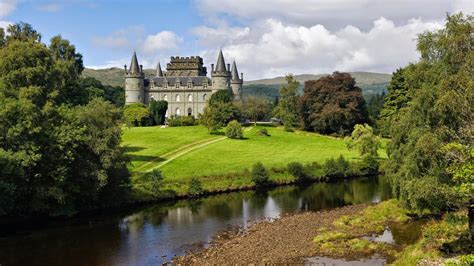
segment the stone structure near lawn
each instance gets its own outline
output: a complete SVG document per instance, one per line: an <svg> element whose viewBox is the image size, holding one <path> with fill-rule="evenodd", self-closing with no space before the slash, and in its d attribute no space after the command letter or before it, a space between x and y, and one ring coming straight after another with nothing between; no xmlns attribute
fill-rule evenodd
<svg viewBox="0 0 474 266"><path fill-rule="evenodd" d="M162 71L160 63L158 61L155 77L145 77L142 65L138 65L138 61L135 51L132 57L131 63L129 69L125 64L125 100L126 104L137 103L142 103L147 105L152 99L157 100L164 100L168 102L168 106L167 117L176 116L196 116L203 111L206 102L212 94L220 90L229 90L233 95L235 101L240 101L241 97L243 80L243 73L239 75L235 61L231 65L226 63L221 49L218 56L216 66L211 63L211 78L207 77L207 68L204 66L202 58L198 56L184 57L172 57L166 68L166 72Z"/></svg>

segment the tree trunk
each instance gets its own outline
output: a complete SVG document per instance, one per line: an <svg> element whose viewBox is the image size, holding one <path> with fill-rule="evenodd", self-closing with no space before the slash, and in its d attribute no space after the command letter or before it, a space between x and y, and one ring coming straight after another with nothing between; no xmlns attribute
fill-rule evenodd
<svg viewBox="0 0 474 266"><path fill-rule="evenodd" d="M472 241L474 237L474 198L471 198L469 202L468 209L468 213L469 231L469 239Z"/></svg>

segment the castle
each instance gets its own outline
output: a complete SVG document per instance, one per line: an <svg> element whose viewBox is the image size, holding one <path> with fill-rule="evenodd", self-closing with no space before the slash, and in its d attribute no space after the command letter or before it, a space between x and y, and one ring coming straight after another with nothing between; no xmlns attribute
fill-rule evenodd
<svg viewBox="0 0 474 266"><path fill-rule="evenodd" d="M206 102L212 94L220 90L229 90L233 95L234 101L240 101L241 97L243 80L243 73L239 76L235 60L231 68L230 64L226 65L222 51L220 50L215 69L213 64L211 64L211 79L207 77L207 68L203 66L203 60L200 56L182 57L172 57L166 67L166 71L164 74L158 61L155 77L145 77L143 70L143 66L138 64L136 53L134 51L129 70L125 64L125 104L138 103L148 104L152 99L157 100L164 100L168 102L168 106L167 117L176 116L196 116L203 111Z"/></svg>

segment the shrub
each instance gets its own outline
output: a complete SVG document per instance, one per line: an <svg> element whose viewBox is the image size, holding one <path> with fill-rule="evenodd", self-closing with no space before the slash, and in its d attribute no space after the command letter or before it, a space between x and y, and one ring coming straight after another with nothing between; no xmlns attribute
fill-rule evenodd
<svg viewBox="0 0 474 266"><path fill-rule="evenodd" d="M259 129L257 133L257 135L262 136L270 136L267 129L265 128L261 128L263 129Z"/></svg>
<svg viewBox="0 0 474 266"><path fill-rule="evenodd" d="M226 135L228 138L235 139L242 139L243 137L243 132L241 124L238 121L234 120L233 120L228 123L226 131Z"/></svg>
<svg viewBox="0 0 474 266"><path fill-rule="evenodd" d="M192 116L175 116L168 119L168 124L170 127L187 126L192 126L196 124L195 118Z"/></svg>
<svg viewBox="0 0 474 266"><path fill-rule="evenodd" d="M258 162L254 164L251 171L251 176L252 180L255 184L257 188L258 188L266 186L270 183L269 178L268 172L267 171L261 162Z"/></svg>
<svg viewBox="0 0 474 266"><path fill-rule="evenodd" d="M130 124L136 126L148 126L150 123L150 113L147 107L143 104L137 103L133 103L135 104L130 104L125 106L123 111L125 120Z"/></svg>
<svg viewBox="0 0 474 266"><path fill-rule="evenodd" d="M369 155L365 155L367 156L363 156L362 159L360 166L360 170L361 174L366 175L375 175L379 173L379 162L376 157Z"/></svg>
<svg viewBox="0 0 474 266"><path fill-rule="evenodd" d="M295 177L297 182L301 183L303 182L307 182L310 178L311 177L307 174L306 170L301 163L297 162L292 162L288 164L287 169L289 173Z"/></svg>
<svg viewBox="0 0 474 266"><path fill-rule="evenodd" d="M323 167L325 177L339 178L343 178L349 175L350 173L350 165L348 161L341 155L337 160L333 159L333 158L326 160Z"/></svg>
<svg viewBox="0 0 474 266"><path fill-rule="evenodd" d="M160 189L162 185L164 177L160 170L156 169L148 173L144 176L144 186L153 196L157 197L159 194Z"/></svg>
<svg viewBox="0 0 474 266"><path fill-rule="evenodd" d="M196 177L194 177L190 180L188 190L188 194L192 196L197 196L203 194L205 191L202 186L202 184L200 180Z"/></svg>

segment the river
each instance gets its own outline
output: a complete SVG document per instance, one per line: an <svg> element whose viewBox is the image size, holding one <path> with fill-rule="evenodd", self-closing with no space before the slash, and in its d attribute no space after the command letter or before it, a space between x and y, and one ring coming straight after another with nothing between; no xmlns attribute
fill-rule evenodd
<svg viewBox="0 0 474 266"><path fill-rule="evenodd" d="M390 198L390 189L384 177L363 178L335 183L316 183L302 187L298 186L279 187L265 192L245 191L211 196L199 199L173 201L140 208L136 208L122 212L108 213L58 222L51 222L38 228L5 233L0 238L0 266L17 265L156 265L169 261L174 255L182 255L187 251L207 245L215 235L224 230L247 227L250 221L275 218L285 213L326 210L352 204L376 202Z"/></svg>

